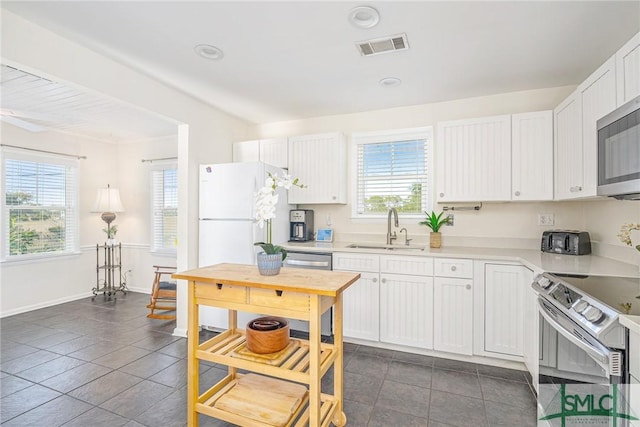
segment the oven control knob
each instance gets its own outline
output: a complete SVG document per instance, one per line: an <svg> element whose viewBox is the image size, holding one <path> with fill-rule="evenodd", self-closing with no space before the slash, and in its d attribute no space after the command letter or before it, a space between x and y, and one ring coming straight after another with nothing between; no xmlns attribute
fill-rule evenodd
<svg viewBox="0 0 640 427"><path fill-rule="evenodd" d="M586 301L582 300L578 300L574 305L573 307L575 311L582 314L590 306Z"/></svg>
<svg viewBox="0 0 640 427"><path fill-rule="evenodd" d="M538 284L544 289L548 289L553 283L551 280L546 277L542 277L538 280Z"/></svg>
<svg viewBox="0 0 640 427"><path fill-rule="evenodd" d="M602 319L604 316L601 310L593 306L590 306L582 313L586 319L593 323L599 323Z"/></svg>

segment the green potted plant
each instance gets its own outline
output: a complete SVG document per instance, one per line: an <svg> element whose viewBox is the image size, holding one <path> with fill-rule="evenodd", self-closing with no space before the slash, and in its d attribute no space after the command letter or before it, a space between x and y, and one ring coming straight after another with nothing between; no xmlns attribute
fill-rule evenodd
<svg viewBox="0 0 640 427"><path fill-rule="evenodd" d="M449 222L448 217L442 218L444 211L437 215L433 210L430 215L425 210L426 220L419 223L420 225L424 225L428 227L432 230L430 234L430 248L441 248L441 235L439 231L441 226Z"/></svg>
<svg viewBox="0 0 640 427"><path fill-rule="evenodd" d="M108 224L108 227L103 229L103 230L107 235L107 244L113 247L116 243L115 238L115 236L117 232L117 226L115 225Z"/></svg>

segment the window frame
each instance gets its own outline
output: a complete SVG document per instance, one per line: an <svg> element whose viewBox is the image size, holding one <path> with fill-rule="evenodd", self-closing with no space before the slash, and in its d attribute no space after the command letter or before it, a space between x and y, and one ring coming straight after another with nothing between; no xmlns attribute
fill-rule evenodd
<svg viewBox="0 0 640 427"><path fill-rule="evenodd" d="M155 204L156 200L155 198L156 192L154 174L159 171L172 170L176 170L176 203L178 200L178 187L177 183L179 178L178 173L178 164L177 160L162 160L151 163L149 171L150 181L150 222L151 226L150 235L150 252L157 255L177 256L177 243L175 247L158 246L156 236L156 224L155 217L156 211ZM176 221L177 217L178 206L176 206ZM176 225L176 240L177 238L177 223Z"/></svg>
<svg viewBox="0 0 640 427"><path fill-rule="evenodd" d="M359 177L358 164L358 146L364 144L387 143L421 139L425 140L426 164L427 196L423 202L423 209L429 211L433 209L434 201L434 159L433 126L427 126L423 127L385 130L368 132L357 132L351 134L351 204L352 204L351 215L352 219L372 220L387 219L387 213L373 214L362 214L358 213L358 207L359 203L358 196ZM398 215L405 218L424 218L423 212L413 214L398 212Z"/></svg>
<svg viewBox="0 0 640 427"><path fill-rule="evenodd" d="M39 152L29 152L19 148L1 147L0 152L0 164L1 168L0 183L0 193L2 197L0 204L0 224L2 231L0 238L0 263L35 261L80 254L80 209L79 188L81 179L80 174L79 159L65 155ZM7 180L6 160L11 160L34 163L61 166L65 168L65 183L70 185L65 185L65 213L66 223L65 248L61 250L11 255L9 250L10 238L9 208L6 202ZM73 177L68 176L69 171L73 173Z"/></svg>

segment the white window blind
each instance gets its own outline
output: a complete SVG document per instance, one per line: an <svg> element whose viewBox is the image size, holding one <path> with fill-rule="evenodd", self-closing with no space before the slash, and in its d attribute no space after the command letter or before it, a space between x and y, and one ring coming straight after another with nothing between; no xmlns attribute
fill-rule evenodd
<svg viewBox="0 0 640 427"><path fill-rule="evenodd" d="M35 155L3 149L2 154L3 173L2 177L3 199L3 207L2 224L3 228L2 259L13 259L71 253L78 251L78 212L77 205L78 183L78 160L63 157Z"/></svg>
<svg viewBox="0 0 640 427"><path fill-rule="evenodd" d="M177 165L174 163L159 163L152 166L151 176L152 188L152 251L175 253L177 245L177 212L178 200Z"/></svg>
<svg viewBox="0 0 640 427"><path fill-rule="evenodd" d="M430 165L431 128L354 134L352 140L355 147L356 166L354 216L359 217L373 217L386 215L389 208L395 207L400 215L422 215L425 210L430 210Z"/></svg>

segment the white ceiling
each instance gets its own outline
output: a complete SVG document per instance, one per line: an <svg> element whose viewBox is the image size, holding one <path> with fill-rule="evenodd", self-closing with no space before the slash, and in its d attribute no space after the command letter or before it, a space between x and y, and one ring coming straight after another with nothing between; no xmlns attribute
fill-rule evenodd
<svg viewBox="0 0 640 427"><path fill-rule="evenodd" d="M166 137L177 133L177 124L148 112L127 104L84 89L53 81L4 65L0 65L0 87L2 91L2 98L0 108L0 120L33 132L53 130L107 142L128 142Z"/></svg>
<svg viewBox="0 0 640 427"><path fill-rule="evenodd" d="M90 48L116 59L223 110L257 123L372 110L538 88L578 84L640 29L640 1L540 1L458 2L446 1L330 2L166 1L118 2L2 1L2 7ZM410 50L362 58L354 42L406 32ZM364 4L375 7L380 13L380 23L372 29L359 29L348 24L347 15L352 8ZM194 47L204 42L224 50L224 59L216 62L195 56ZM377 81L390 75L403 80L399 87L381 87Z"/></svg>

